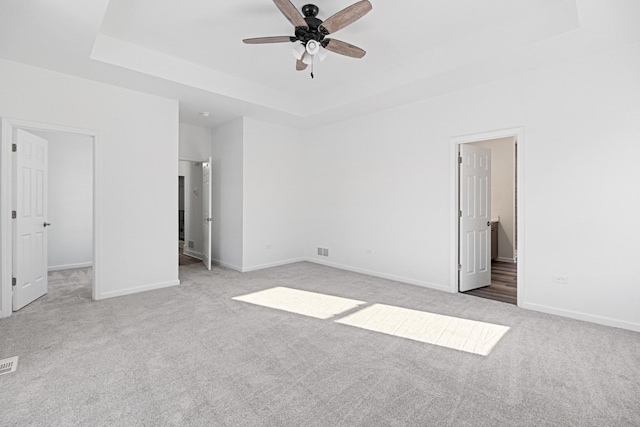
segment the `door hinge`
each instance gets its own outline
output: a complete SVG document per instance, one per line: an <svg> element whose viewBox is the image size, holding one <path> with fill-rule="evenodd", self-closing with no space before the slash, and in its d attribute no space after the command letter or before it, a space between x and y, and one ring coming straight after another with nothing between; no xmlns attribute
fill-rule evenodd
<svg viewBox="0 0 640 427"><path fill-rule="evenodd" d="M460 219L462 216L462 212L463 211L459 210L459 215Z"/></svg>
<svg viewBox="0 0 640 427"><path fill-rule="evenodd" d="M16 219L17 217L17 213L14 209L14 211L12 211L12 219Z"/></svg>
<svg viewBox="0 0 640 427"><path fill-rule="evenodd" d="M17 152L17 144L13 143L12 146L12 152Z"/></svg>
<svg viewBox="0 0 640 427"><path fill-rule="evenodd" d="M459 163L462 164L462 158L460 155L459 157L458 160L459 158Z"/></svg>
<svg viewBox="0 0 640 427"><path fill-rule="evenodd" d="M462 266L460 263L458 266L458 271L460 272L462 270Z"/></svg>
<svg viewBox="0 0 640 427"><path fill-rule="evenodd" d="M16 278L12 278L12 286L16 286L17 285L17 281Z"/></svg>

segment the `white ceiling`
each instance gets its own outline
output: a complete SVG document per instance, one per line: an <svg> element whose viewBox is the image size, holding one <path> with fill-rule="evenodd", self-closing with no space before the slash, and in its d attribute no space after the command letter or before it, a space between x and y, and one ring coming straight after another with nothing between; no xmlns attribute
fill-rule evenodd
<svg viewBox="0 0 640 427"><path fill-rule="evenodd" d="M290 125L307 126L324 124L485 83L496 79L545 66L576 56L640 40L638 17L640 12L638 0L464 0L402 1L372 0L373 10L359 21L331 36L366 49L368 55L358 60L331 53L324 63L315 64L315 79L311 79L308 71L296 72L290 44L244 45L241 40L249 37L293 35L293 28L270 0L237 0L224 2L207 0L3 0L0 4L0 57L180 100L181 121L210 127L243 115ZM317 0L322 20L356 0ZM211 111L212 118L200 117L200 111ZM308 1L292 0L298 9Z"/></svg>

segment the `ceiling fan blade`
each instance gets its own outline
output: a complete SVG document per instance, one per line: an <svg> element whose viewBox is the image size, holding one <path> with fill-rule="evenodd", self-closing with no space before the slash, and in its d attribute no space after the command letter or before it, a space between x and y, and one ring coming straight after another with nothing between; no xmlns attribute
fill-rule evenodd
<svg viewBox="0 0 640 427"><path fill-rule="evenodd" d="M288 0L273 0L276 5L283 14L291 23L295 27L309 27L305 20L300 11Z"/></svg>
<svg viewBox="0 0 640 427"><path fill-rule="evenodd" d="M295 41L295 37L285 36L275 36L271 37L264 37L244 39L243 42L246 44L259 44L276 43L280 43L291 42Z"/></svg>
<svg viewBox="0 0 640 427"><path fill-rule="evenodd" d="M302 71L306 69L307 68L307 64L306 64L301 60L297 60L296 63L296 70L298 71Z"/></svg>
<svg viewBox="0 0 640 427"><path fill-rule="evenodd" d="M362 58L367 53L363 49L342 41L334 39L324 39L323 45L327 50L343 55L355 58Z"/></svg>
<svg viewBox="0 0 640 427"><path fill-rule="evenodd" d="M333 15L326 20L319 26L319 30L326 35L334 33L359 19L367 13L372 10L372 4L367 0L362 0L348 7Z"/></svg>

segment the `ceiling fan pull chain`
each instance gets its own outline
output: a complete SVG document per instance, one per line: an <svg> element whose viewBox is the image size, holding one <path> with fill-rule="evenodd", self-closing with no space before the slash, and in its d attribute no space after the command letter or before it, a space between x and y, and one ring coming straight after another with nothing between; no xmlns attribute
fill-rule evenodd
<svg viewBox="0 0 640 427"><path fill-rule="evenodd" d="M311 78L314 79L314 61L315 55L311 55Z"/></svg>

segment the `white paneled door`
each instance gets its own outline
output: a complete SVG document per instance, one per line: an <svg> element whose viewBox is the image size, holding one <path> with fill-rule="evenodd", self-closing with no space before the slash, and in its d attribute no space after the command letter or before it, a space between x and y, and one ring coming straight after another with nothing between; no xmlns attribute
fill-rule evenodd
<svg viewBox="0 0 640 427"><path fill-rule="evenodd" d="M203 257L203 262L207 269L211 271L211 253L212 221L211 212L212 208L211 185L211 166L212 160L210 156L208 160L202 163L202 171L203 183L202 187L203 199L203 218L204 224L203 228L204 232Z"/></svg>
<svg viewBox="0 0 640 427"><path fill-rule="evenodd" d="M14 190L13 207L16 217L13 221L13 275L15 282L13 289L13 310L17 311L38 298L46 294L48 289L47 266L47 226L47 193L48 141L23 130L17 129L14 134L15 158L13 173Z"/></svg>
<svg viewBox="0 0 640 427"><path fill-rule="evenodd" d="M470 144L460 144L460 151L461 160L460 167L460 194L459 257L460 269L459 280L459 290L462 292L490 285L491 277L491 150L474 146Z"/></svg>

